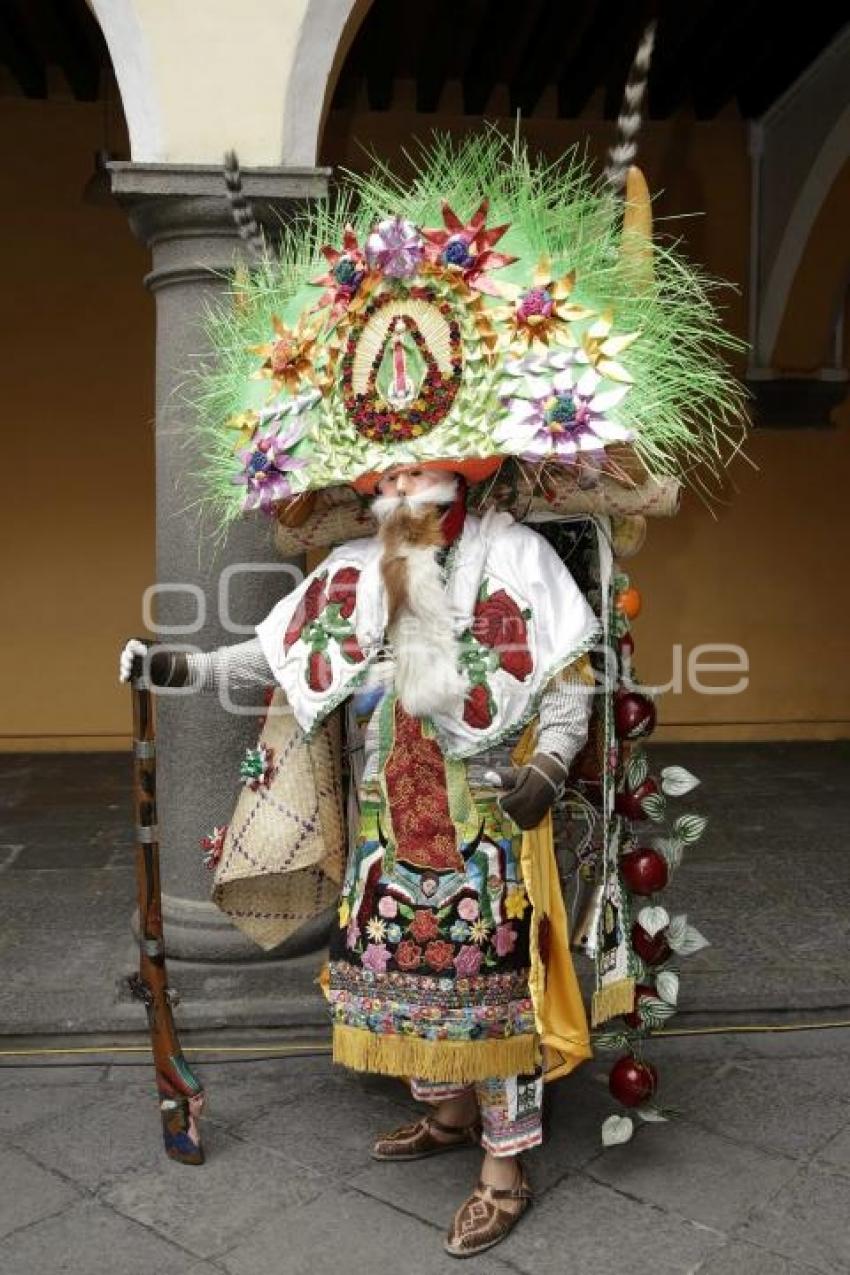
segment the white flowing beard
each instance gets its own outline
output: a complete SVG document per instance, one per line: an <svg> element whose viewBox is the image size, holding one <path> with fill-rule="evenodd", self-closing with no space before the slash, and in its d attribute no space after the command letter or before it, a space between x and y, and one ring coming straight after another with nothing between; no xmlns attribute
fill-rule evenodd
<svg viewBox="0 0 850 1275"><path fill-rule="evenodd" d="M427 517L437 504L451 504L458 486L455 479L433 483L424 493L411 497L378 497L371 506L381 525L381 537L384 542L383 566L388 563L403 564L403 586L388 631L395 659L395 688L404 711L417 717L459 712L465 692L465 682L458 668L458 649L440 569L436 559L437 546L431 543L417 543L409 534L406 521L397 516L403 511L418 521Z"/></svg>
<svg viewBox="0 0 850 1275"><path fill-rule="evenodd" d="M383 523L393 514L403 508L420 512L427 507L452 504L457 494L458 482L454 476L434 481L424 492L402 496L376 496L371 505L372 512L379 523Z"/></svg>

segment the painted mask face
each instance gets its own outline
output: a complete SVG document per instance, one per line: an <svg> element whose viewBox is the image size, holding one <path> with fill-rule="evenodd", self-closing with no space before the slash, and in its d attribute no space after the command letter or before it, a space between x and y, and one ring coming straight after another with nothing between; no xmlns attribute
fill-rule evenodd
<svg viewBox="0 0 850 1275"><path fill-rule="evenodd" d="M443 493L447 485L455 485L455 477L449 470L435 469L423 469L417 466L407 466L390 472L383 476L377 487L377 494L384 497L402 496L427 497L433 491L440 494L435 495L435 499L443 499Z"/></svg>

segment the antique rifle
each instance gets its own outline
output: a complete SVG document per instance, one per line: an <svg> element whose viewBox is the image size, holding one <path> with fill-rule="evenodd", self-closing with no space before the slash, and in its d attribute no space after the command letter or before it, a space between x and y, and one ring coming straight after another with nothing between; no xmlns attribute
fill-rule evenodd
<svg viewBox="0 0 850 1275"><path fill-rule="evenodd" d="M205 1102L204 1089L183 1056L173 1017L176 997L168 985L163 934L156 798L156 763L154 707L149 681L142 675L132 677L135 829L140 969L128 979L132 995L146 1006L166 1155L182 1163L197 1165L205 1161L197 1122Z"/></svg>

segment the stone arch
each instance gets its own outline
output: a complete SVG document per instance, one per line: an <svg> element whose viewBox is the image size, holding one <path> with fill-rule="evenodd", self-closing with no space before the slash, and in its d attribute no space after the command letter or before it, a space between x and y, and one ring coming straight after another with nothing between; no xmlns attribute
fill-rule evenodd
<svg viewBox="0 0 850 1275"><path fill-rule="evenodd" d="M283 162L295 166L316 164L322 132L340 71L353 41L371 5L373 0L325 0L321 5L309 5L300 28L283 107Z"/></svg>
<svg viewBox="0 0 850 1275"><path fill-rule="evenodd" d="M104 34L122 101L133 158L159 159L163 129L152 55L138 8L131 0L89 0L89 4Z"/></svg>
<svg viewBox="0 0 850 1275"><path fill-rule="evenodd" d="M372 0L239 0L205 0L203 7L187 3L163 5L160 0L89 0L106 40L125 109L133 163L218 164L225 149L236 148L244 167L314 167L319 137L338 70Z"/></svg>
<svg viewBox="0 0 850 1275"><path fill-rule="evenodd" d="M846 214L850 199L850 105L834 123L821 148L794 203L763 295L759 344L764 364L799 368L823 366L829 345L828 334L834 324L842 289L850 273L850 245L846 233ZM808 306L811 321L805 325L793 322L799 304ZM835 289L824 289L823 279L836 279Z"/></svg>
<svg viewBox="0 0 850 1275"><path fill-rule="evenodd" d="M784 310L773 348L772 363L777 369L813 370L835 362L833 347L835 326L842 313L850 272L850 237L847 233L847 214L850 207L850 159L849 155L825 200L818 210L810 228L808 238L787 292ZM800 314L805 315L805 322L800 321Z"/></svg>

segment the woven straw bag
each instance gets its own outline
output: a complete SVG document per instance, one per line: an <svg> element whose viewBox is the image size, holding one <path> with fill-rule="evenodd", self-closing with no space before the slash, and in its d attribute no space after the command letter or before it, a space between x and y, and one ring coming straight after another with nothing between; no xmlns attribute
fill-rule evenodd
<svg viewBox="0 0 850 1275"><path fill-rule="evenodd" d="M346 837L340 769L341 745L339 714L334 714L308 741L288 706L282 690L274 692L258 746L269 749L271 762L266 783L246 784L239 797L215 872L212 898L233 923L266 950L270 950L336 901L344 867Z"/></svg>

